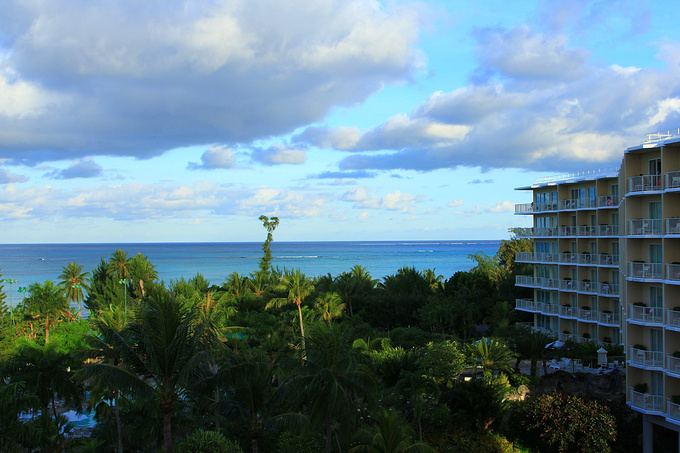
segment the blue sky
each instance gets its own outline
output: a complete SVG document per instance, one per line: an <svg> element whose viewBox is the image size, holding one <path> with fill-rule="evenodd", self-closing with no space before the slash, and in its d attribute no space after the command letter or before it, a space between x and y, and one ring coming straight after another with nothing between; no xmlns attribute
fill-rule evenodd
<svg viewBox="0 0 680 453"><path fill-rule="evenodd" d="M680 127L680 39L675 1L450 1L286 0L162 1L4 0L0 28L0 243L68 242L262 241L266 233L257 218L262 214L281 218L275 241L342 240L505 239L511 226L526 226L529 219L513 215L513 204L527 202L528 193L513 191L543 175L618 166L624 149L642 142L645 133Z"/></svg>

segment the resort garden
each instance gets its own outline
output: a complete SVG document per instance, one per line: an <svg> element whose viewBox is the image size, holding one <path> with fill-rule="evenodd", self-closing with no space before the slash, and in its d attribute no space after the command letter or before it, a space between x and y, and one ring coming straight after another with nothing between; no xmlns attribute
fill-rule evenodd
<svg viewBox="0 0 680 453"><path fill-rule="evenodd" d="M524 327L513 306L517 297L514 274L532 271L514 264L514 253L531 246L525 240L505 240L496 256L474 255L475 268L446 278L433 269L420 272L407 266L378 281L359 264L338 275L307 276L296 270L273 267L269 247L278 219L262 218L268 234L259 268L248 276L231 273L220 283L208 282L200 275L165 283L158 280L153 264L143 255L128 256L119 249L89 272L71 262L55 280L29 286L25 300L10 313L0 286L0 451L138 452L441 452L638 451L639 419L622 404L623 395L605 400L539 391L544 363L563 352L549 346L555 339ZM591 358L596 349L575 343L566 349L572 357Z"/></svg>

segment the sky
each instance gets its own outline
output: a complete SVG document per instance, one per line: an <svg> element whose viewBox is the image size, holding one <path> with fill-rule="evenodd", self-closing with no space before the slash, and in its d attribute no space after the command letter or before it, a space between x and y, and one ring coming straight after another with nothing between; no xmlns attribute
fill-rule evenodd
<svg viewBox="0 0 680 453"><path fill-rule="evenodd" d="M618 167L625 149L643 142L646 133L680 128L680 16L675 1L602 1L312 0L3 0L0 18L0 243L236 242L265 240L260 214L281 219L273 238L278 241L507 239L511 227L529 226L531 218L514 215L514 204L530 202L530 192L514 190L540 177L575 171Z"/></svg>

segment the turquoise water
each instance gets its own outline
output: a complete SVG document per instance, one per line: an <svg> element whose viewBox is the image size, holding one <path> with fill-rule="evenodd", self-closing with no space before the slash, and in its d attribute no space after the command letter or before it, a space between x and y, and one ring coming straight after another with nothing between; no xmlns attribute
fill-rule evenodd
<svg viewBox="0 0 680 453"><path fill-rule="evenodd" d="M12 283L12 291L17 298L17 288L48 280L57 281L63 267L73 260L89 271L96 267L102 257L107 260L116 249L123 249L130 256L140 253L148 257L166 284L183 276L188 279L200 272L212 283L219 284L232 272L248 275L258 269L258 263L262 253L261 243L141 243L137 244L40 244L0 245L0 270L4 278L18 279L17 283ZM374 278L380 279L394 273L403 266L415 267L419 271L433 267L446 278L461 270L468 270L475 264L467 258L470 253L483 252L493 256L498 249L500 241L432 241L338 242L274 242L272 243L273 265L285 269L300 268L307 276L317 276L329 273L334 276L349 270L356 264L364 266ZM5 282L5 291L10 291L9 285Z"/></svg>

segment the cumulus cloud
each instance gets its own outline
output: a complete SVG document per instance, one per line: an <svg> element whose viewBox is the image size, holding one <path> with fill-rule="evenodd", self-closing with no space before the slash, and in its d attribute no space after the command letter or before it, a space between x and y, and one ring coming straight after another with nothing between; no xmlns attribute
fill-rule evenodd
<svg viewBox="0 0 680 453"><path fill-rule="evenodd" d="M252 151L251 156L253 160L266 165L280 165L287 164L298 165L306 163L306 150L302 149L291 149L279 144L276 144L264 149L258 147Z"/></svg>
<svg viewBox="0 0 680 453"><path fill-rule="evenodd" d="M28 181L28 178L22 175L17 174L10 172L6 170L0 169L0 184L6 184L13 183L24 182Z"/></svg>
<svg viewBox="0 0 680 453"><path fill-rule="evenodd" d="M415 48L422 17L416 7L355 0L329 0L320 4L303 0L246 2L205 0L193 3L152 0L143 4L130 0L93 4L85 0L37 2L4 1L0 27L3 32L0 48L0 155L29 165L48 160L81 158L88 155L122 155L146 158L183 146L216 143L234 145L289 132L322 119L333 106L359 103L386 84L407 80L422 67L422 58Z"/></svg>
<svg viewBox="0 0 680 453"><path fill-rule="evenodd" d="M487 179L483 180L479 179L474 179L468 182L468 184L476 185L479 184L493 184L495 180L491 179Z"/></svg>
<svg viewBox="0 0 680 453"><path fill-rule="evenodd" d="M237 164L232 149L222 145L218 146L214 145L204 152L201 157L201 163L190 162L186 167L190 170L200 170L223 169L227 169L232 168Z"/></svg>
<svg viewBox="0 0 680 453"><path fill-rule="evenodd" d="M0 203L3 207L3 216L0 222L15 219L99 218L120 221L173 218L199 219L208 215L241 215L256 217L265 212L284 217L314 216L323 215L329 202L333 201L329 196L311 191L274 189L263 187L252 189L235 187L205 182L198 182L191 185L156 185L140 183L105 185L68 190L58 189L52 186L21 188L11 183L0 189Z"/></svg>
<svg viewBox="0 0 680 453"><path fill-rule="evenodd" d="M344 193L341 200L353 203L354 208L361 209L380 209L403 212L414 212L416 204L425 198L421 195L416 196L398 191L391 192L381 197L371 194L369 188L361 186L350 190Z"/></svg>
<svg viewBox="0 0 680 453"><path fill-rule="evenodd" d="M58 179L92 178L101 176L103 172L103 168L93 160L90 158L85 158L74 161L68 168L61 170L54 170L44 175L49 178Z"/></svg>
<svg viewBox="0 0 680 453"><path fill-rule="evenodd" d="M661 43L659 57L665 64L662 70L613 65L606 66L590 60L586 51L571 44L564 34L541 33L526 26L508 29L477 30L479 69L468 86L448 92L435 92L408 114L394 115L382 124L366 130L314 127L299 134L295 139L320 147L327 146L353 153L339 161L339 168L344 171L407 169L422 171L463 166L490 168L518 168L542 171L618 166L625 148L644 139L644 133L674 128L680 121L680 72L679 43Z"/></svg>
<svg viewBox="0 0 680 453"><path fill-rule="evenodd" d="M464 200L460 199L452 199L454 200L450 200L447 204L448 207L454 208L462 206L464 204Z"/></svg>

